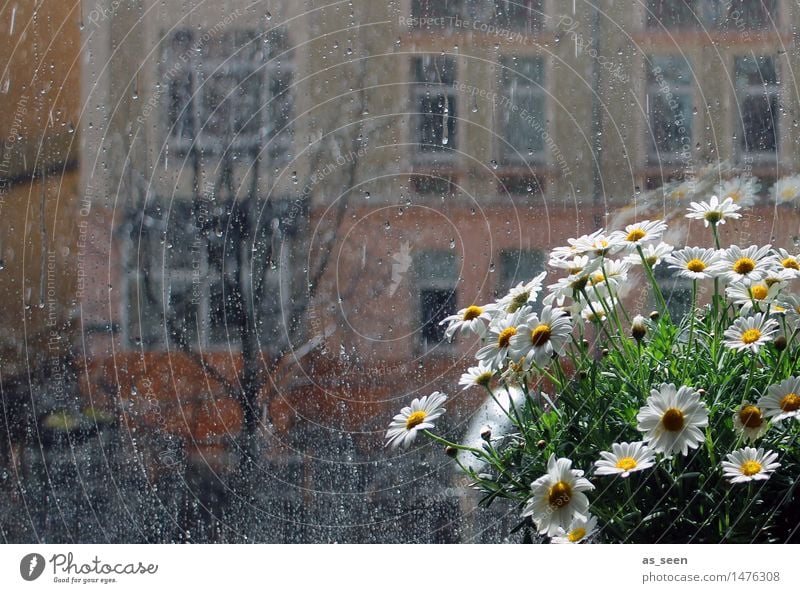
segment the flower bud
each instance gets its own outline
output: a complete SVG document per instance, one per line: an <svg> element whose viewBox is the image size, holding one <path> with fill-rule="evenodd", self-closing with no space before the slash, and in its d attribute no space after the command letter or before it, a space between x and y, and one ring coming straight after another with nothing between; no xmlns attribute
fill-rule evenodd
<svg viewBox="0 0 800 593"><path fill-rule="evenodd" d="M546 446L547 444L545 440L539 440L537 443L537 448L541 450L543 450Z"/></svg>
<svg viewBox="0 0 800 593"><path fill-rule="evenodd" d="M602 356L605 357L609 355L609 349L605 348L603 348L601 352Z"/></svg>
<svg viewBox="0 0 800 593"><path fill-rule="evenodd" d="M645 320L641 315L637 315L633 320L631 328L631 332L632 336L637 342L641 342L644 338L647 332L647 326Z"/></svg>
<svg viewBox="0 0 800 593"><path fill-rule="evenodd" d="M487 426L486 426L481 429L480 435L483 440L488 442L491 438L492 434L491 428Z"/></svg>
<svg viewBox="0 0 800 593"><path fill-rule="evenodd" d="M590 345L589 341L585 339L582 340L582 345L583 347L588 349Z"/></svg>
<svg viewBox="0 0 800 593"><path fill-rule="evenodd" d="M774 339L773 343L777 351L781 351L785 350L787 346L787 340L785 336L781 335Z"/></svg>
<svg viewBox="0 0 800 593"><path fill-rule="evenodd" d="M705 396L706 392L706 390L701 388L697 390L698 395L703 396Z"/></svg>
<svg viewBox="0 0 800 593"><path fill-rule="evenodd" d="M445 454L450 457L453 458L457 457L458 451L455 447L449 445L445 447Z"/></svg>
<svg viewBox="0 0 800 593"><path fill-rule="evenodd" d="M660 318L660 314L658 311L654 310L649 314L649 318L654 321L656 321Z"/></svg>

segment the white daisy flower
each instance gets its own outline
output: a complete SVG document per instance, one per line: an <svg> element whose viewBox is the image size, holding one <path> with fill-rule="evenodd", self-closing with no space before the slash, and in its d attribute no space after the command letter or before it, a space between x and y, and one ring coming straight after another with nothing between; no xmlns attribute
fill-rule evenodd
<svg viewBox="0 0 800 593"><path fill-rule="evenodd" d="M764 313L756 313L755 315L745 318L738 318L734 322L724 333L725 339L723 342L726 347L739 351L748 349L755 353L759 351L761 347L774 338L774 335L778 328L778 323L773 319L768 318Z"/></svg>
<svg viewBox="0 0 800 593"><path fill-rule="evenodd" d="M772 193L773 197L777 203L785 203L796 202L800 197L800 175L793 175L795 176L786 177L781 179L776 182L772 189Z"/></svg>
<svg viewBox="0 0 800 593"><path fill-rule="evenodd" d="M587 303L581 310L581 317L586 323L605 322L607 317L605 312L607 308L610 311L614 309L616 301L610 298L607 298L602 301L592 301L591 303Z"/></svg>
<svg viewBox="0 0 800 593"><path fill-rule="evenodd" d="M775 307L780 312L784 313L786 317L793 329L800 327L800 297L793 294L782 293L778 298Z"/></svg>
<svg viewBox="0 0 800 593"><path fill-rule="evenodd" d="M511 354L515 361L524 357L527 363L534 361L539 366L545 366L550 362L554 354L561 354L572 331L572 326L564 311L560 309L547 306L542 311L541 315L532 314L517 329L517 334L511 338Z"/></svg>
<svg viewBox="0 0 800 593"><path fill-rule="evenodd" d="M686 209L690 212L685 217L692 219L700 219L704 221L704 226L707 227L711 224L724 224L727 219L737 219L742 216L737 212L742 208L729 197L721 201L714 194L708 202L692 202L689 208Z"/></svg>
<svg viewBox="0 0 800 593"><path fill-rule="evenodd" d="M555 255L552 255L549 261L550 266L556 268L566 270L569 276L584 274L590 274L601 266L602 260L584 255L579 255L568 258L562 258Z"/></svg>
<svg viewBox="0 0 800 593"><path fill-rule="evenodd" d="M760 247L753 245L743 250L739 246L733 245L727 249L721 251L718 263L715 266L714 272L729 282L735 282L745 280L754 282L763 279L774 264L774 259L770 252L771 245Z"/></svg>
<svg viewBox="0 0 800 593"><path fill-rule="evenodd" d="M654 458L655 452L642 442L627 443L627 442L612 444L612 452L604 451L599 454L603 458L595 462L595 475L618 475L623 478L629 477L630 473L650 468L655 464Z"/></svg>
<svg viewBox="0 0 800 593"><path fill-rule="evenodd" d="M555 544L578 544L586 541L597 531L597 519L592 514L585 517L579 515L572 519L567 529L559 527L556 534L551 541Z"/></svg>
<svg viewBox="0 0 800 593"><path fill-rule="evenodd" d="M618 289L619 285L627 279L630 263L623 260L605 260L602 267L590 276L589 284L586 289L590 296L604 297L609 295Z"/></svg>
<svg viewBox="0 0 800 593"><path fill-rule="evenodd" d="M639 223L636 223L626 226L624 231L616 231L611 234L614 240L619 242L622 246L630 251L635 250L637 246L641 246L659 240L668 226L662 221L652 221L646 220Z"/></svg>
<svg viewBox="0 0 800 593"><path fill-rule="evenodd" d="M523 510L522 516L532 516L539 532L552 537L558 534L558 528L567 529L575 516L587 517L589 502L584 492L593 490L594 486L583 476L583 471L571 469L572 461L566 458L557 459L551 454L547 466L547 473L531 484L532 496Z"/></svg>
<svg viewBox="0 0 800 593"><path fill-rule="evenodd" d="M790 253L787 250L779 248L774 251L775 259L782 268L792 278L800 277L800 256L794 255Z"/></svg>
<svg viewBox="0 0 800 593"><path fill-rule="evenodd" d="M575 246L579 253L589 255L596 257L607 257L612 255L624 247L623 243L620 237L612 234L606 235L602 229L600 229L589 235L585 235L575 240Z"/></svg>
<svg viewBox="0 0 800 593"><path fill-rule="evenodd" d="M484 361L492 368L500 369L509 353L511 340L518 332L518 327L522 321L528 318L532 311L530 307L525 306L514 313L496 319L490 324L485 345L476 352L476 359Z"/></svg>
<svg viewBox="0 0 800 593"><path fill-rule="evenodd" d="M767 387L768 394L760 398L757 405L764 411L765 416L775 422L780 422L785 419L800 417L800 378L792 376L778 384Z"/></svg>
<svg viewBox="0 0 800 593"><path fill-rule="evenodd" d="M528 282L521 282L510 290L509 293L497 302L497 306L498 310L503 310L509 313L514 313L522 307L535 302L542 287L543 281L547 272L543 272L536 277Z"/></svg>
<svg viewBox="0 0 800 593"><path fill-rule="evenodd" d="M755 177L749 176L740 176L717 185L714 192L723 201L729 198L737 205L744 207L749 207L753 205L761 188L759 181Z"/></svg>
<svg viewBox="0 0 800 593"><path fill-rule="evenodd" d="M674 269L678 270L678 275L682 277L699 280L713 278L714 276L714 269L719 260L719 255L715 250L698 247L688 247L678 251L675 251L664 258L668 264L670 269Z"/></svg>
<svg viewBox="0 0 800 593"><path fill-rule="evenodd" d="M764 281L752 282L737 282L730 285L726 288L726 296L735 304L741 306L740 314L745 314L752 308L754 303L763 310L777 298L782 288L782 284L776 283L770 286Z"/></svg>
<svg viewBox="0 0 800 593"><path fill-rule="evenodd" d="M662 242L657 245L647 245L643 247L643 251L644 259L651 268L655 268L661 261L673 251L673 246L663 242ZM633 253L624 257L625 261L632 265L642 265L642 257L637 253Z"/></svg>
<svg viewBox="0 0 800 593"><path fill-rule="evenodd" d="M484 335L486 331L486 322L490 322L495 309L494 305L471 305L463 309L459 310L457 314L449 316L441 321L440 325L449 324L444 335L449 341L459 329L462 332L470 331L480 336Z"/></svg>
<svg viewBox="0 0 800 593"><path fill-rule="evenodd" d="M585 273L580 273L561 278L555 283L548 286L549 293L543 300L543 304L548 305L554 305L562 306L566 298L570 298L576 301L581 301L583 297L582 293L586 288L590 280L590 276Z"/></svg>
<svg viewBox="0 0 800 593"><path fill-rule="evenodd" d="M770 267L766 272L762 282L768 286L771 287L777 284L782 288L784 287L792 280L796 277L796 272L790 269L782 268L775 265L775 261L773 258L773 267Z"/></svg>
<svg viewBox="0 0 800 593"><path fill-rule="evenodd" d="M477 366L470 367L466 373L463 373L459 381L459 385L463 385L463 391L474 386L488 387L494 375L494 371L492 367L484 361L480 361Z"/></svg>
<svg viewBox="0 0 800 593"><path fill-rule="evenodd" d="M686 456L689 449L697 448L706 439L701 428L708 426L708 412L698 393L687 386L683 386L676 390L675 384L661 384L660 390L652 389L645 406L641 408L637 416L638 424L637 429L645 434L645 439L653 450L669 456L678 452Z"/></svg>
<svg viewBox="0 0 800 593"><path fill-rule="evenodd" d="M413 443L418 431L429 429L434 427L433 421L439 418L446 410L440 406L447 400L447 396L441 392L435 391L429 396L414 399L409 406L405 407L393 419L385 436L387 440L386 445L395 448L401 445L406 449Z"/></svg>
<svg viewBox="0 0 800 593"><path fill-rule="evenodd" d="M763 410L757 405L745 401L740 408L735 413L733 417L733 424L736 431L741 434L750 441L754 442L764 434L768 427L768 423L764 416Z"/></svg>
<svg viewBox="0 0 800 593"><path fill-rule="evenodd" d="M745 447L728 454L722 464L724 475L732 483L740 483L758 480L767 480L774 471L780 467L780 463L775 462L779 454L771 451L766 451L762 448Z"/></svg>

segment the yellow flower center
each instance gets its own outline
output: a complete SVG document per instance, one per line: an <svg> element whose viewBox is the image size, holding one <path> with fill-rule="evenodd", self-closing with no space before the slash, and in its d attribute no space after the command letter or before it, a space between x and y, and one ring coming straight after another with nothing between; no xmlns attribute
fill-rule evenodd
<svg viewBox="0 0 800 593"><path fill-rule="evenodd" d="M410 430L422 423L423 423L427 415L425 411L420 410L414 412L410 414L406 422L406 429Z"/></svg>
<svg viewBox="0 0 800 593"><path fill-rule="evenodd" d="M481 307L475 305L471 305L465 309L463 316L463 321L468 321L473 320L477 318L484 313Z"/></svg>
<svg viewBox="0 0 800 593"><path fill-rule="evenodd" d="M635 228L628 233L626 240L630 242L635 242L639 241L645 237L646 237L646 232L640 228Z"/></svg>
<svg viewBox="0 0 800 593"><path fill-rule="evenodd" d="M741 339L744 344L751 344L757 341L761 338L762 334L760 330L756 328L752 328L743 332Z"/></svg>
<svg viewBox="0 0 800 593"><path fill-rule="evenodd" d="M756 267L756 263L753 259L746 257L742 257L735 262L733 266L733 271L737 273L742 275L747 274L753 271Z"/></svg>
<svg viewBox="0 0 800 593"><path fill-rule="evenodd" d="M623 457L618 460L616 464L616 468L623 469L621 470L628 471L637 468L637 461L632 457Z"/></svg>
<svg viewBox="0 0 800 593"><path fill-rule="evenodd" d="M797 192L797 188L790 186L783 189L780 195L781 195L782 200L790 200L795 196Z"/></svg>
<svg viewBox="0 0 800 593"><path fill-rule="evenodd" d="M548 503L552 509L557 510L569 504L572 496L572 488L567 482L559 481L550 487L548 493Z"/></svg>
<svg viewBox="0 0 800 593"><path fill-rule="evenodd" d="M741 473L746 476L752 476L760 472L763 466L757 461L753 460L748 460L741 464Z"/></svg>
<svg viewBox="0 0 800 593"><path fill-rule="evenodd" d="M673 432L677 432L683 429L685 422L685 416L683 412L676 408L669 408L662 417L662 424L667 431Z"/></svg>
<svg viewBox="0 0 800 593"><path fill-rule="evenodd" d="M717 210L708 210L704 215L705 220L712 224L720 221L723 216L721 211Z"/></svg>
<svg viewBox="0 0 800 593"><path fill-rule="evenodd" d="M501 332L498 336L497 344L499 348L504 348L509 346L511 338L517 334L517 330L516 327L508 327Z"/></svg>
<svg viewBox="0 0 800 593"><path fill-rule="evenodd" d="M482 373L476 377L474 381L476 385L482 386L486 386L490 383L493 376L493 372L486 372Z"/></svg>
<svg viewBox="0 0 800 593"><path fill-rule="evenodd" d="M751 287L750 292L753 298L757 300L762 300L766 298L768 294L768 289L766 286L759 284Z"/></svg>
<svg viewBox="0 0 800 593"><path fill-rule="evenodd" d="M733 202L737 202L742 198L742 194L741 190L736 189L729 192L727 196L725 196L725 198L729 197L731 198Z"/></svg>
<svg viewBox="0 0 800 593"><path fill-rule="evenodd" d="M800 270L800 266L795 258L791 257L782 260L782 266L789 269Z"/></svg>
<svg viewBox="0 0 800 593"><path fill-rule="evenodd" d="M581 540L586 536L586 528L580 527L569 532L567 537L570 542L573 543L579 542Z"/></svg>
<svg viewBox="0 0 800 593"><path fill-rule="evenodd" d="M545 324L539 324L531 333L531 342L533 346L539 347L545 345L549 340L551 336L551 329L549 325Z"/></svg>
<svg viewBox="0 0 800 593"><path fill-rule="evenodd" d="M785 412L790 412L797 411L800 407L800 396L794 393L789 393L783 397L780 401L780 405L781 409Z"/></svg>
<svg viewBox="0 0 800 593"><path fill-rule="evenodd" d="M592 280L593 284L597 284L602 283L605 279L605 277L603 273L598 273L592 276Z"/></svg>
<svg viewBox="0 0 800 593"><path fill-rule="evenodd" d="M763 423L762 413L759 407L752 405L746 405L741 408L739 412L739 419L743 426L750 428L759 428Z"/></svg>
<svg viewBox="0 0 800 593"><path fill-rule="evenodd" d="M688 270L696 273L703 272L706 268L706 264L702 260L694 258L688 261L686 265Z"/></svg>

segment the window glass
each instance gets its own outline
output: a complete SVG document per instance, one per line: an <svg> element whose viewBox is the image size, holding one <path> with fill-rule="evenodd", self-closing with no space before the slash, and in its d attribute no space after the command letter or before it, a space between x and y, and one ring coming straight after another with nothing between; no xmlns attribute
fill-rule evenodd
<svg viewBox="0 0 800 593"><path fill-rule="evenodd" d="M671 161L681 158L681 154L691 150L693 134L693 86L691 66L682 56L651 56L649 60L647 106L650 117L650 161Z"/></svg>

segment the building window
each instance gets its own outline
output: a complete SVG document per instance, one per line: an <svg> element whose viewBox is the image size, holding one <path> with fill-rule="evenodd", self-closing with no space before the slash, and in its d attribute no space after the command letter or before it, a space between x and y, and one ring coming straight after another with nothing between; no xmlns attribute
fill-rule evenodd
<svg viewBox="0 0 800 593"><path fill-rule="evenodd" d="M698 6L698 0L650 0L647 5L647 28L668 29L693 28L698 26L697 12Z"/></svg>
<svg viewBox="0 0 800 593"><path fill-rule="evenodd" d="M652 0L648 3L647 22L648 28L680 29L692 28L723 29L730 32L772 28L778 19L778 0Z"/></svg>
<svg viewBox="0 0 800 593"><path fill-rule="evenodd" d="M538 250L505 250L500 253L500 276L498 290L498 297L505 295L512 288L521 282L528 282L545 271L545 253ZM541 292L537 300L537 304L541 302L544 290Z"/></svg>
<svg viewBox="0 0 800 593"><path fill-rule="evenodd" d="M778 4L777 0L728 0L723 4L727 6L726 23L727 28L732 30L739 29L756 29L773 28L773 23L777 23L778 17Z"/></svg>
<svg viewBox="0 0 800 593"><path fill-rule="evenodd" d="M544 27L544 0L495 0L493 21L499 28L528 33L541 31Z"/></svg>
<svg viewBox="0 0 800 593"><path fill-rule="evenodd" d="M651 56L648 60L648 84L646 108L648 114L649 158L650 163L675 162L682 159L690 160L693 132L693 88L691 82L691 68L686 59L680 56Z"/></svg>
<svg viewBox="0 0 800 593"><path fill-rule="evenodd" d="M180 349L193 349L199 345L212 346L239 342L245 321L244 308L239 290L237 249L242 249L241 222L233 215L208 203L196 204L186 200L172 202L169 209L157 208L150 209L136 230L128 296L131 314L129 334L133 343L145 347L163 347L166 341Z"/></svg>
<svg viewBox="0 0 800 593"><path fill-rule="evenodd" d="M417 156L440 155L452 154L457 145L457 119L458 113L454 83L456 76L456 66L454 58L438 55L426 55L415 59L413 63L414 78L412 102L416 113L416 142L418 146Z"/></svg>
<svg viewBox="0 0 800 593"><path fill-rule="evenodd" d="M412 26L419 29L428 30L435 29L450 28L455 25L455 17L465 17L465 8L468 3L466 0L411 0L411 6Z"/></svg>
<svg viewBox="0 0 800 593"><path fill-rule="evenodd" d="M440 321L446 317L456 312L458 303L456 287L458 276L458 272L455 254L445 251L427 251L420 254L416 257L414 262L415 280L419 296L418 306L419 334L419 344L423 351L428 351L445 343L445 326L440 325Z"/></svg>
<svg viewBox="0 0 800 593"><path fill-rule="evenodd" d="M249 30L230 30L216 35L204 34L191 30L181 30L168 35L162 62L162 82L168 93L166 120L168 140L181 155L192 150L206 154L232 153L236 155L257 155L264 144L269 143L268 153L274 160L288 158L292 132L288 129L293 107L289 88L292 77L291 60L285 53L288 46L285 34L280 30L270 31L266 45L257 32Z"/></svg>
<svg viewBox="0 0 800 593"><path fill-rule="evenodd" d="M517 109L505 107L500 110L504 130L503 143L501 140L501 155L504 163L516 164L528 162L544 162L546 158L545 138L548 133L546 127L546 102L544 60L538 56L525 58L504 59L502 63L502 80L504 97Z"/></svg>
<svg viewBox="0 0 800 593"><path fill-rule="evenodd" d="M740 157L767 159L774 159L778 149L778 119L779 113L778 96L779 92L777 71L775 60L768 56L755 57L745 56L735 58L735 75L737 94L737 117L740 131L737 150Z"/></svg>

